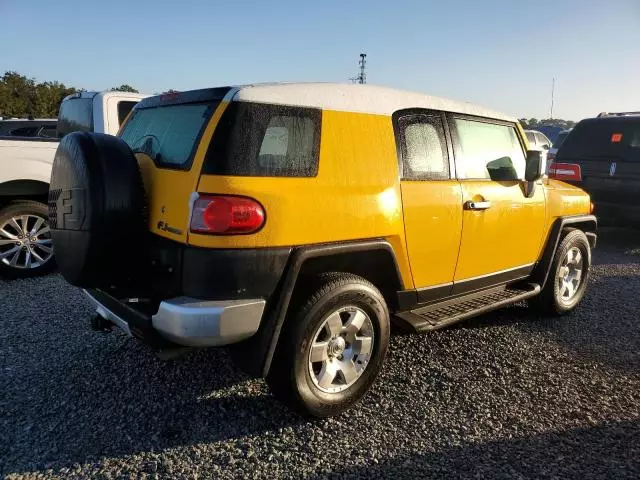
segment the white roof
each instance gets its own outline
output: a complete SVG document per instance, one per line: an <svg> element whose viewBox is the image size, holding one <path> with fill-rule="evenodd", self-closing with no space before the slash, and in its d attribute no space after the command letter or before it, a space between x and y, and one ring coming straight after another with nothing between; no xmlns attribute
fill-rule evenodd
<svg viewBox="0 0 640 480"><path fill-rule="evenodd" d="M460 102L413 92L372 85L327 83L279 83L275 84L260 84L239 86L232 100L241 101L313 107L331 110L387 115L391 115L398 110L410 108L424 108L472 115L515 122L515 118L480 106L465 102Z"/></svg>

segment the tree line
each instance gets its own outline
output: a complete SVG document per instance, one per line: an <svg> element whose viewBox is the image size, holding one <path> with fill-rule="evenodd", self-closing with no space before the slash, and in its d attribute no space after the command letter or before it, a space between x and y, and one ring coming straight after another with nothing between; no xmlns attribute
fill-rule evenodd
<svg viewBox="0 0 640 480"><path fill-rule="evenodd" d="M571 128L575 126L576 122L568 120L556 119L543 119L539 120L535 118L520 118L519 121L524 129L535 129L542 126L554 126L559 127L563 129L567 129Z"/></svg>
<svg viewBox="0 0 640 480"><path fill-rule="evenodd" d="M57 118L60 105L63 99L69 95L86 89L68 86L56 81L37 82L34 78L29 78L14 71L7 71L0 79L0 117L31 118ZM139 92L128 84L110 89L114 91Z"/></svg>

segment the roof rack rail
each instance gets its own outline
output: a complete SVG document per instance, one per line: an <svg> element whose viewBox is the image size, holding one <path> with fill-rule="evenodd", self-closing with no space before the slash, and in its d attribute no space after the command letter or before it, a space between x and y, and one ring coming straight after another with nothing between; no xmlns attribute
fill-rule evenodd
<svg viewBox="0 0 640 480"><path fill-rule="evenodd" d="M640 111L632 111L630 112L602 112L596 116L598 118L612 116L629 116L640 115Z"/></svg>

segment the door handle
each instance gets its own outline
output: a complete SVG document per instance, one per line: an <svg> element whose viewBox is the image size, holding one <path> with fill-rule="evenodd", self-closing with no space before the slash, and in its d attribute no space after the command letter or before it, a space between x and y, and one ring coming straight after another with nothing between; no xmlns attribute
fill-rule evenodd
<svg viewBox="0 0 640 480"><path fill-rule="evenodd" d="M464 207L467 210L485 210L491 208L492 204L490 201L469 201L465 202Z"/></svg>

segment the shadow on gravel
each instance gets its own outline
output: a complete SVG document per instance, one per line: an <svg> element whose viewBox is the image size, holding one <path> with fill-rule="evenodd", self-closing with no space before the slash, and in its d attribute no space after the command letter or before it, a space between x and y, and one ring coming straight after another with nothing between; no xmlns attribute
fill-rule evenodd
<svg viewBox="0 0 640 480"><path fill-rule="evenodd" d="M45 372L37 372L38 380L32 379L38 387L21 397L30 399L26 405L13 405L0 438L0 474L6 474L46 468L54 469L98 461L102 457L113 457L231 439L273 431L302 422L301 418L291 413L273 398L262 383L247 382L248 378L236 368L223 350L210 349L193 352L186 357L170 362L162 362L134 340L122 337L119 348L113 348L113 339L100 349L79 351L64 364L53 365ZM38 407L46 403L52 389L60 391L51 397L58 399L48 404L45 413ZM28 459L18 453L26 449L32 453ZM120 368L125 369L120 376L112 371Z"/></svg>
<svg viewBox="0 0 640 480"><path fill-rule="evenodd" d="M498 441L479 444L468 444L444 450L397 458L376 464L336 471L310 478L490 478L494 479L501 478L640 478L640 422L618 422L583 428L579 428L508 441Z"/></svg>

